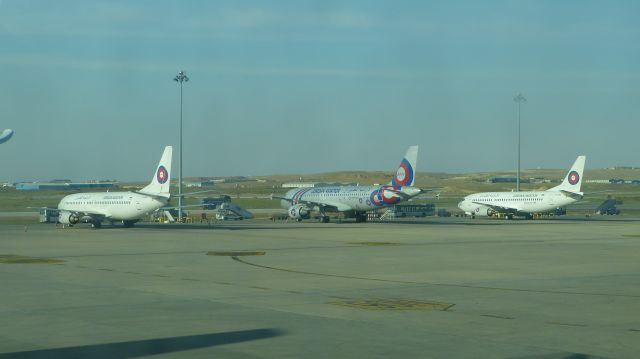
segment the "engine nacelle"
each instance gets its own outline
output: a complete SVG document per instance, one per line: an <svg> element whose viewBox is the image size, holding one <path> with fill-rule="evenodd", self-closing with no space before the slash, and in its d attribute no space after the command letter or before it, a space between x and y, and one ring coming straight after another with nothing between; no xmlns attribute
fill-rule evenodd
<svg viewBox="0 0 640 359"><path fill-rule="evenodd" d="M67 211L60 211L59 214L58 222L62 224L71 225L77 224L80 220L77 214Z"/></svg>
<svg viewBox="0 0 640 359"><path fill-rule="evenodd" d="M288 210L288 213L289 217L297 220L308 219L310 216L311 209L306 206L302 204L292 205Z"/></svg>

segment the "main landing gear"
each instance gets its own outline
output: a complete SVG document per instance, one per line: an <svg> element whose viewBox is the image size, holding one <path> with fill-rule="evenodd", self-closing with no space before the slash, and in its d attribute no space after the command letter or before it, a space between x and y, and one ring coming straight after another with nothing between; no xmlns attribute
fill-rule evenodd
<svg viewBox="0 0 640 359"><path fill-rule="evenodd" d="M367 220L367 214L365 213L356 213L355 217L356 223L366 222Z"/></svg>
<svg viewBox="0 0 640 359"><path fill-rule="evenodd" d="M324 213L320 213L319 222L324 223L329 223L330 221L330 217Z"/></svg>
<svg viewBox="0 0 640 359"><path fill-rule="evenodd" d="M134 226L134 224L138 221L130 220L123 220L122 223L125 228L130 228Z"/></svg>

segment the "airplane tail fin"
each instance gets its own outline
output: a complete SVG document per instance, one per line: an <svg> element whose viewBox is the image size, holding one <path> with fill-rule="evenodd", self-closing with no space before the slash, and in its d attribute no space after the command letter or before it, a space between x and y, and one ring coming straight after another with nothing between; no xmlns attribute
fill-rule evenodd
<svg viewBox="0 0 640 359"><path fill-rule="evenodd" d="M577 158L569 171L561 184L551 189L552 190L560 191L564 191L572 193L581 194L581 187L583 176L583 172L586 159L586 156L582 155L577 157Z"/></svg>
<svg viewBox="0 0 640 359"><path fill-rule="evenodd" d="M163 154L150 183L138 192L143 194L168 198L170 197L170 180L172 157L172 146L166 146L164 150Z"/></svg>
<svg viewBox="0 0 640 359"><path fill-rule="evenodd" d="M418 145L414 145L409 147L393 178L392 177L391 185L396 186L413 186L415 178L418 152Z"/></svg>

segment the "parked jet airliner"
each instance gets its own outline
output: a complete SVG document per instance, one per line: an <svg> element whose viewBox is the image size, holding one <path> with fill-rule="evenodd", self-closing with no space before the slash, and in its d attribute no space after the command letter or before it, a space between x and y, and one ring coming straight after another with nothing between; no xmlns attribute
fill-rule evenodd
<svg viewBox="0 0 640 359"><path fill-rule="evenodd" d="M329 217L325 212L344 212L347 216L355 217L357 222L362 222L367 220L366 212L372 210L395 204L413 197L426 191L413 186L415 175L418 152L418 146L410 146L406 153L390 184L382 186L337 186L296 189L291 190L282 197L272 197L281 199L281 205L288 210L289 217L299 221L309 218L312 210L320 212L322 222L329 223Z"/></svg>
<svg viewBox="0 0 640 359"><path fill-rule="evenodd" d="M151 182L138 192L109 192L81 193L69 195L63 198L58 205L59 215L59 224L72 225L82 222L91 223L94 228L99 228L104 220L113 222L121 221L125 227L130 227L142 217L147 214L167 205L170 198L170 179L172 156L172 146L166 146Z"/></svg>
<svg viewBox="0 0 640 359"><path fill-rule="evenodd" d="M536 213L541 213L550 212L575 202L582 199L584 194L581 190L582 177L586 158L586 156L578 156L570 170L561 184L548 190L544 191L510 192L498 192L478 193L467 196L458 205L459 208L472 217L479 216L492 216L498 214L503 214L509 219L516 215L524 216L530 218Z"/></svg>

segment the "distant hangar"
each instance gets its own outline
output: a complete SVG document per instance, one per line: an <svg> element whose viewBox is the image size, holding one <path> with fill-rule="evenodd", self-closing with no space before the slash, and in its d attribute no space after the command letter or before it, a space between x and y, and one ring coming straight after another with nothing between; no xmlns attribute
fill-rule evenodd
<svg viewBox="0 0 640 359"><path fill-rule="evenodd" d="M30 183L17 183L14 187L18 190L58 190L81 189L110 189L115 187L115 183L109 182L93 182L85 183L63 182L50 182L46 183L42 182L34 182Z"/></svg>

